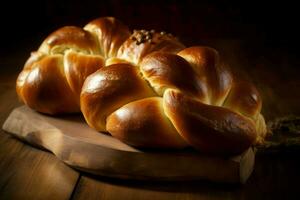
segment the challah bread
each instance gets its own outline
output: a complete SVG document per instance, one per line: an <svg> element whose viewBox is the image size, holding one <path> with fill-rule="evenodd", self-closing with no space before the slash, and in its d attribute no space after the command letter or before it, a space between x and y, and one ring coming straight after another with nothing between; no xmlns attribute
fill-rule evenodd
<svg viewBox="0 0 300 200"><path fill-rule="evenodd" d="M128 144L138 147L155 148L180 148L191 146L205 153L230 155L241 153L255 143L263 140L266 130L264 119L260 113L262 103L258 92L251 83L237 80L232 74L228 68L223 65L217 51L208 47L190 47L175 53L160 51L155 51L147 55L134 65L114 64L100 69L86 79L81 94L81 104L82 112L90 125L100 131L107 131L113 136ZM123 68L128 68L136 73L134 77ZM119 72L117 79L114 73ZM130 80L136 82L131 84Z"/></svg>
<svg viewBox="0 0 300 200"><path fill-rule="evenodd" d="M108 58L115 57L120 47L124 42L130 35L131 34L127 26L124 25L124 24L112 17L107 17L105 18L101 18L94 20L87 24L84 28L84 30L92 34L97 42L98 46L98 50L99 50L101 55L107 59Z"/></svg>
<svg viewBox="0 0 300 200"><path fill-rule="evenodd" d="M171 121L179 133L191 146L204 152L215 153L221 154L222 153L236 154L240 153L249 147L255 140L257 136L254 124L251 120L241 115L220 106L214 106L205 104L194 98L186 95L179 91L168 89L164 94L163 99L165 113Z"/></svg>
<svg viewBox="0 0 300 200"><path fill-rule="evenodd" d="M135 101L133 101L123 106L119 109L111 114L107 119L107 130L115 137L126 143L137 147L160 148L180 148L188 146L184 139L180 136L168 118L164 113L163 99L159 97L150 97Z"/></svg>
<svg viewBox="0 0 300 200"><path fill-rule="evenodd" d="M153 51L157 50L176 53L184 47L176 38L169 34L162 33L150 32L144 30L140 31L135 31L132 35L127 27L119 21L111 17L104 17L92 21L83 28L72 26L68 26L61 28L49 35L41 45L37 52L33 52L31 56L26 63L17 80L16 86L18 95L22 101L30 107L40 112L51 114L80 112L80 94L83 83L87 76L91 74L103 66L115 63L127 63L138 64L142 58ZM145 40L150 42L141 44Z"/></svg>
<svg viewBox="0 0 300 200"><path fill-rule="evenodd" d="M26 63L17 80L16 86L18 95L22 101L30 107L40 112L51 114L75 112L80 112L79 99L82 85L86 77L100 68L105 65L105 60L116 55L120 46L130 35L129 29L119 21L111 17L106 17L97 19L86 25L83 29L75 26L68 26L61 28L49 35L41 45L37 52L33 52L31 56Z"/></svg>
<svg viewBox="0 0 300 200"><path fill-rule="evenodd" d="M143 79L140 73L138 68L130 64L122 64L114 64L97 71L88 77L83 87L81 95L81 109L86 118L87 123L92 127L100 131L106 131L106 120L107 116L122 106L127 103L147 97L155 96L155 94L149 86Z"/></svg>
<svg viewBox="0 0 300 200"><path fill-rule="evenodd" d="M134 30L133 34L123 43L118 51L117 57L119 58L135 64L139 64L144 57L150 53L156 51L175 53L179 52L180 50L184 48L184 45L179 42L173 35L162 32L158 33L153 30L149 31L145 30Z"/></svg>
<svg viewBox="0 0 300 200"><path fill-rule="evenodd" d="M18 94L25 104L32 108L41 112L50 114L64 112L78 112L79 108L74 94L71 90L65 76L63 65L62 55L55 55L47 56L39 52L34 52L28 60L25 65L23 71L19 74L16 85Z"/></svg>
<svg viewBox="0 0 300 200"><path fill-rule="evenodd" d="M71 26L63 27L48 36L37 51L33 53L27 61L17 80L16 89L21 100L30 107L40 112L51 114L63 113L82 112L88 124L99 131L108 132L113 136L130 145L142 148L182 148L191 146L205 153L231 155L240 153L255 143L263 142L266 132L266 127L264 119L260 113L262 105L261 99L257 90L251 83L237 79L222 62L217 51L213 48L196 46L187 48L173 36L164 32L140 30L135 31L131 34L128 28L116 19L109 17L97 19L89 23L83 28Z"/></svg>

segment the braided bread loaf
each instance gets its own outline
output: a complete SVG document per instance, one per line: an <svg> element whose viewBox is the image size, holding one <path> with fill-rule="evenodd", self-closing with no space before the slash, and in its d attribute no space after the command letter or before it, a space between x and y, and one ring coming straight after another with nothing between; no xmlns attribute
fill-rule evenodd
<svg viewBox="0 0 300 200"><path fill-rule="evenodd" d="M205 153L220 154L236 154L240 153L255 143L262 142L266 132L264 117L260 114L262 102L258 92L251 83L236 79L229 70L221 62L217 51L208 47L195 47L185 48L176 38L169 34L142 30L136 31L130 36L128 29L118 21L112 18L101 18L91 22L82 29L75 27L65 27L51 34L43 43L37 52L33 53L26 63L24 68L17 80L17 92L21 99L32 108L41 112L53 114L64 112L74 112L79 111L79 106L88 124L99 131L108 132L113 136L130 145L149 148L180 148L191 146Z"/></svg>
<svg viewBox="0 0 300 200"><path fill-rule="evenodd" d="M22 101L30 107L40 112L51 114L79 112L80 110L79 99L82 85L86 77L100 68L105 65L105 60L116 55L120 46L130 35L128 28L116 19L107 17L108 18L100 18L93 21L86 25L83 29L75 26L67 26L59 29L47 37L41 45L37 52L33 52L25 64L23 70L18 77L16 87L18 95Z"/></svg>

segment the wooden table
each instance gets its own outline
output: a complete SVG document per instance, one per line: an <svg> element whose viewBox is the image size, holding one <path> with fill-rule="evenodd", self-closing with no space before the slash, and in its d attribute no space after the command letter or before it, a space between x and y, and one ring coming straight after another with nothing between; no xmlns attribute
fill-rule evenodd
<svg viewBox="0 0 300 200"><path fill-rule="evenodd" d="M267 155L257 155L255 168L253 174L245 185L231 185L217 184L200 181L188 182L154 182L122 180L91 176L77 171L64 164L53 155L48 152L35 148L22 142L1 130L0 135L0 199L156 199L277 199L299 199L300 158L299 154ZM220 42L220 40L206 43L221 50L229 62L237 72L244 74L252 79L261 92L264 100L264 107L263 112L267 120L289 114L300 115L300 89L299 70L293 59L289 55L278 52L265 52L259 51L260 56L246 48L242 43L234 41ZM8 114L19 104L15 91L16 69L3 71L0 76L0 123L1 127ZM24 62L25 57L23 54L19 60L12 57L7 63L1 61L1 68L8 67L3 65L18 66Z"/></svg>

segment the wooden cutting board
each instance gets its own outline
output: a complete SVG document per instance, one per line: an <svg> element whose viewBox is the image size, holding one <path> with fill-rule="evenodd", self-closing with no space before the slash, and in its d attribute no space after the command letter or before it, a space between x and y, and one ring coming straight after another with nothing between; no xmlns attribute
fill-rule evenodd
<svg viewBox="0 0 300 200"><path fill-rule="evenodd" d="M219 182L239 183L244 183L252 173L254 165L255 155L251 148L246 151L241 155L229 158L225 158L203 155L191 149L176 151L142 151L127 145L114 138L109 135L100 133L88 127L81 115L72 115L57 117L52 117L38 113L25 106L21 106L13 110L3 125L4 130L33 145L50 151L54 154L61 160L72 167L82 171L98 175L112 177L149 180L198 180L202 179Z"/></svg>

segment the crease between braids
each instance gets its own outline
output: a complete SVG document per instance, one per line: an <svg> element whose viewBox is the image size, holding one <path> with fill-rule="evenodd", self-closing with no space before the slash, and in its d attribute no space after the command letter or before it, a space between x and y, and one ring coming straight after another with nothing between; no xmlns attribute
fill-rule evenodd
<svg viewBox="0 0 300 200"><path fill-rule="evenodd" d="M206 153L231 155L240 153L248 148L253 144L263 142L266 132L264 118L260 113L262 102L258 92L252 84L235 78L221 62L217 51L209 47L192 47L186 48L173 36L169 34L143 30L135 31L131 35L128 28L119 21L110 17L95 19L82 29L74 26L64 27L49 35L37 51L33 53L26 63L17 80L17 93L21 100L30 107L40 112L51 114L77 112L81 111L89 125L99 131L107 131L115 137L126 143L137 147L150 148L183 148L187 146L191 146Z"/></svg>

